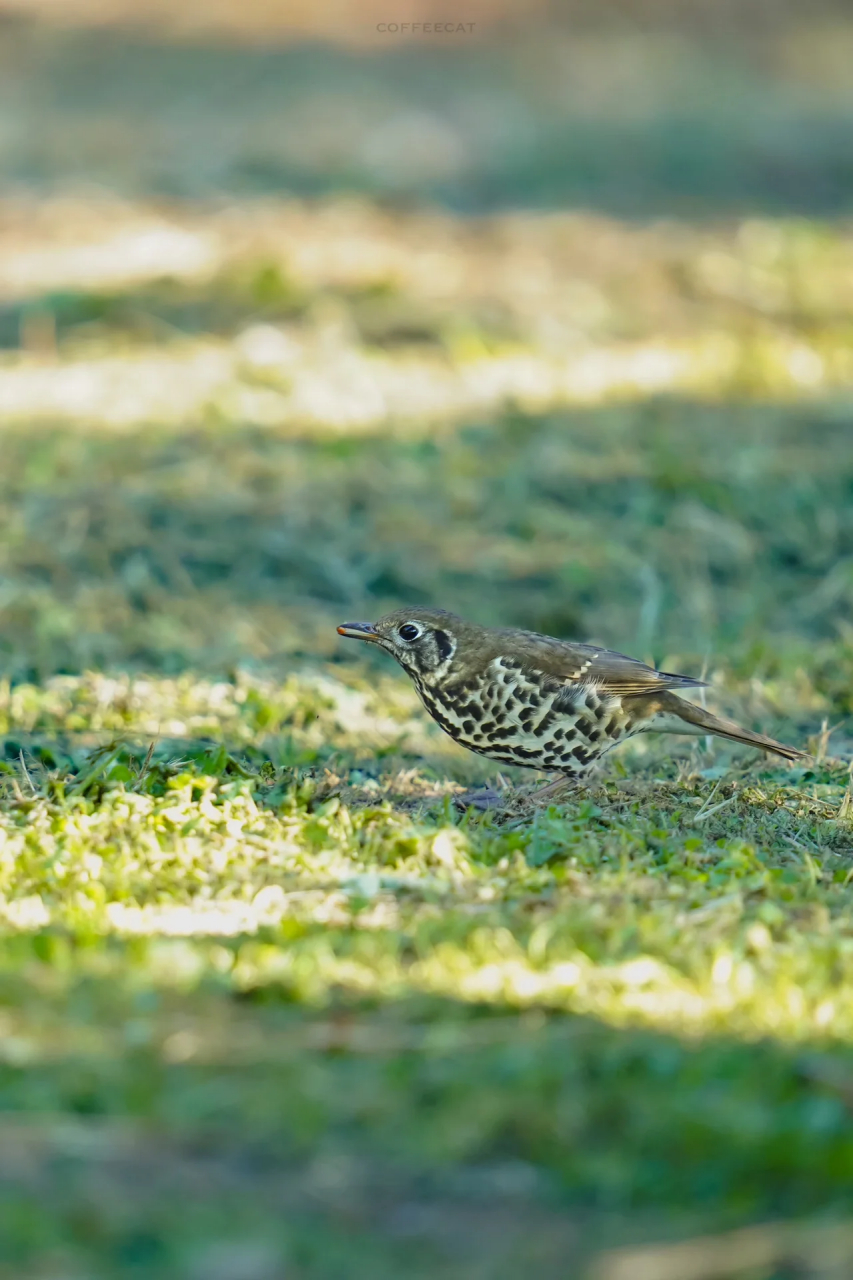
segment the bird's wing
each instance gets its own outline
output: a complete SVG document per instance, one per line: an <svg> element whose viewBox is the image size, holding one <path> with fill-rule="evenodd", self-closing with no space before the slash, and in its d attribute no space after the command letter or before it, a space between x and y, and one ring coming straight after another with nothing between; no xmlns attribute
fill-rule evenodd
<svg viewBox="0 0 853 1280"><path fill-rule="evenodd" d="M657 670L639 661L619 653L587 644L552 640L548 643L534 642L524 654L523 665L542 671L564 683L579 683L596 686L601 692L621 696L641 695L677 688L701 686L704 682L695 678Z"/></svg>

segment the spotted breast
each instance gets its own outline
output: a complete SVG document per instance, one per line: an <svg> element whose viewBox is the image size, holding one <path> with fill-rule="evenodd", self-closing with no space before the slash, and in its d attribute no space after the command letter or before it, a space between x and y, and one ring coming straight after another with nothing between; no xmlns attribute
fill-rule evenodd
<svg viewBox="0 0 853 1280"><path fill-rule="evenodd" d="M601 693L596 687L573 682L562 684L543 673L527 672L519 661L506 656L493 659L483 673L469 682L435 687L415 677L415 686L427 711L451 737L464 747L499 762L581 776L602 752L637 730L617 699Z"/></svg>

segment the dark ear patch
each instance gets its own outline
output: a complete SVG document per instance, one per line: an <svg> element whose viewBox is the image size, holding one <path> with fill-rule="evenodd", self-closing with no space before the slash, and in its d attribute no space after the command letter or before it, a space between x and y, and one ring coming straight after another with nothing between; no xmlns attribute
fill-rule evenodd
<svg viewBox="0 0 853 1280"><path fill-rule="evenodd" d="M441 629L437 629L434 633L437 648L442 661L446 660L453 653L453 645L447 633Z"/></svg>

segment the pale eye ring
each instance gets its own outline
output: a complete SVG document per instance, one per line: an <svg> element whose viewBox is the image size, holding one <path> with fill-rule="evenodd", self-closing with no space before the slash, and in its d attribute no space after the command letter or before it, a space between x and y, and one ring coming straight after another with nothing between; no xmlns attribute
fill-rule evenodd
<svg viewBox="0 0 853 1280"><path fill-rule="evenodd" d="M404 640L408 642L412 642L419 638L422 633L420 627L413 623L409 622L401 625L398 629L398 635Z"/></svg>

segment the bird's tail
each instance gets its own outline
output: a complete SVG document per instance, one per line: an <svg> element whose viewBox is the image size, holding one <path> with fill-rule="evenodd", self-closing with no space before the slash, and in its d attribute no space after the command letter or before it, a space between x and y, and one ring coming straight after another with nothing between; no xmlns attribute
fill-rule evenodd
<svg viewBox="0 0 853 1280"><path fill-rule="evenodd" d="M661 711L666 718L675 717L684 724L680 731L689 734L708 734L724 738L776 754L790 761L802 759L807 753L766 736L743 728L731 721L718 717L672 693L667 693L661 700Z"/></svg>

